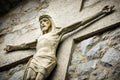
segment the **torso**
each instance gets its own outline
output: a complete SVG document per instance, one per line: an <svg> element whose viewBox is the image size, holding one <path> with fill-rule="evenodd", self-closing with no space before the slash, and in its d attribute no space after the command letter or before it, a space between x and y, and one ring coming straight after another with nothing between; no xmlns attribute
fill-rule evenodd
<svg viewBox="0 0 120 80"><path fill-rule="evenodd" d="M36 50L37 48L37 53L34 55L37 56L47 55L50 56L55 57L56 53L56 50L58 45L61 38L61 36L56 33L51 32L46 34L45 34L39 37L37 43Z"/></svg>

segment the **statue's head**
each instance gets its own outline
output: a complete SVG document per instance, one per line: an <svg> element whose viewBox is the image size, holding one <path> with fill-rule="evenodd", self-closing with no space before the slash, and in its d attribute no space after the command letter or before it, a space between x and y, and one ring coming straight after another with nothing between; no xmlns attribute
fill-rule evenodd
<svg viewBox="0 0 120 80"><path fill-rule="evenodd" d="M43 33L44 34L52 31L53 27L54 27L53 24L51 17L48 15L43 15L39 17L40 27Z"/></svg>

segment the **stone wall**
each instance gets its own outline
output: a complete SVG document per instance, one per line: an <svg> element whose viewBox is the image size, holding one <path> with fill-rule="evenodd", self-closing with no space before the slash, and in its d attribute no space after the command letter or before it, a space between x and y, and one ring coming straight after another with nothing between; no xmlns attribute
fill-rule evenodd
<svg viewBox="0 0 120 80"><path fill-rule="evenodd" d="M120 27L111 30L106 32L99 35L96 35L90 38L84 40L80 42L75 44L74 51L72 55L72 60L71 58L70 64L67 75L68 80L120 80L120 48Z"/></svg>

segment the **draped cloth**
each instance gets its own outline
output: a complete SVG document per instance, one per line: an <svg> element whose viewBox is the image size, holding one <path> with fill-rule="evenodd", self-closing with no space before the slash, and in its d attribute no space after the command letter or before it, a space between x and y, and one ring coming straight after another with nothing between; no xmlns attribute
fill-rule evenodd
<svg viewBox="0 0 120 80"><path fill-rule="evenodd" d="M56 57L55 57L49 55L45 55L35 56L34 54L33 58L30 59L27 65L26 70L30 68L37 73L41 73L44 77L44 78L48 77L56 65ZM25 71L25 75L24 76L28 73Z"/></svg>

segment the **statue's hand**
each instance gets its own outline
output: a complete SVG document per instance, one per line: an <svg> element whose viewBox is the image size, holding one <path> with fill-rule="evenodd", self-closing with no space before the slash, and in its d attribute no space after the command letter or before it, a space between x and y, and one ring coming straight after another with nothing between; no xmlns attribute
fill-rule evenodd
<svg viewBox="0 0 120 80"><path fill-rule="evenodd" d="M9 52L13 50L11 45L5 45L7 46L3 49L8 52Z"/></svg>
<svg viewBox="0 0 120 80"><path fill-rule="evenodd" d="M112 5L114 6L106 5L102 10L103 13L110 13L114 11L114 7L116 6Z"/></svg>

